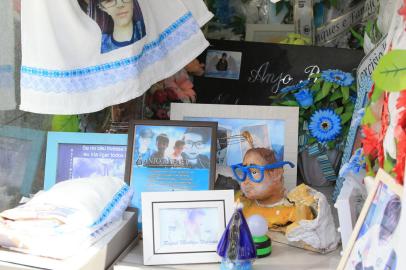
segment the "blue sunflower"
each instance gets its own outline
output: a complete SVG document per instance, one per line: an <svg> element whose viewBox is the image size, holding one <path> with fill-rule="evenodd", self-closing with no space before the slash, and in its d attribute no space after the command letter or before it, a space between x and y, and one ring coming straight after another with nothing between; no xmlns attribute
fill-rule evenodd
<svg viewBox="0 0 406 270"><path fill-rule="evenodd" d="M313 113L310 120L309 130L311 135L315 138L321 143L333 140L340 135L342 127L341 126L341 119L333 110L327 109L321 109Z"/></svg>
<svg viewBox="0 0 406 270"><path fill-rule="evenodd" d="M350 86L354 81L354 80L353 76L349 73L344 72L339 70L333 70L329 69L329 70L322 71L322 73L321 77L326 81L337 84L341 86Z"/></svg>
<svg viewBox="0 0 406 270"><path fill-rule="evenodd" d="M281 89L280 92L285 94L290 92L293 91L301 89L309 85L310 81L311 80L304 80L297 84L292 86L288 86Z"/></svg>

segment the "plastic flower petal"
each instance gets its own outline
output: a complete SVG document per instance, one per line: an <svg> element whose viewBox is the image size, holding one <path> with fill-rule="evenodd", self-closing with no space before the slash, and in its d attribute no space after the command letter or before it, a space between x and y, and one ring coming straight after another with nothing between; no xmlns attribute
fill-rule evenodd
<svg viewBox="0 0 406 270"><path fill-rule="evenodd" d="M341 119L333 110L327 109L322 109L313 113L313 115L311 116L309 128L310 134L320 142L325 142L333 140L340 135L342 127L341 126Z"/></svg>
<svg viewBox="0 0 406 270"><path fill-rule="evenodd" d="M398 140L397 147L398 147L397 152L396 165L393 170L396 174L396 178L399 183L404 184L403 182L405 169L406 157L406 127L398 126L397 126L395 132L397 136L397 142Z"/></svg>
<svg viewBox="0 0 406 270"><path fill-rule="evenodd" d="M398 14L402 16L403 17L403 21L405 21L406 23L406 0L404 0L404 3L402 7L398 10Z"/></svg>
<svg viewBox="0 0 406 270"><path fill-rule="evenodd" d="M344 72L339 70L333 70L329 69L329 70L322 71L322 75L321 75L324 80L330 82L330 83L334 83L344 87L349 86L354 82L354 80L353 76L349 73Z"/></svg>
<svg viewBox="0 0 406 270"><path fill-rule="evenodd" d="M302 89L298 92L294 94L294 96L296 100L300 105L302 107L311 107L309 106L313 105L313 97L312 92L307 88L303 88L305 89Z"/></svg>
<svg viewBox="0 0 406 270"><path fill-rule="evenodd" d="M363 149L364 154L369 156L373 159L377 158L378 154L378 151L377 146L379 145L379 141L378 134L372 129L366 125L362 126L363 130L364 138L360 141L362 141Z"/></svg>
<svg viewBox="0 0 406 270"><path fill-rule="evenodd" d="M405 90L400 92L399 98L397 100L396 108L399 109L406 108L406 88Z"/></svg>
<svg viewBox="0 0 406 270"><path fill-rule="evenodd" d="M378 159L380 167L383 168L384 164L385 157L384 140L385 137L389 127L390 122L389 101L389 94L385 93L383 95L383 100L381 112L381 121L380 119L381 125L380 130L378 134L379 143L376 147L378 148Z"/></svg>
<svg viewBox="0 0 406 270"><path fill-rule="evenodd" d="M404 109L399 113L397 123L395 129L395 135L397 142L397 150L396 165L393 170L396 174L396 178L399 183L404 184L403 182L406 162L406 104L406 91L402 91L399 97L396 105L397 109Z"/></svg>
<svg viewBox="0 0 406 270"><path fill-rule="evenodd" d="M286 93L287 93L304 88L309 85L310 81L311 80L304 80L297 84L292 86L288 86L281 89L280 92L285 94Z"/></svg>

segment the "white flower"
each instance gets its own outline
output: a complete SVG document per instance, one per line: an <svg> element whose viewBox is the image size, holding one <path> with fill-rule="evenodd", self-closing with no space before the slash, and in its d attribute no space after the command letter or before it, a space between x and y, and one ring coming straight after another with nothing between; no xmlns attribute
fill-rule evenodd
<svg viewBox="0 0 406 270"><path fill-rule="evenodd" d="M388 105L389 115L390 120L389 121L389 125L386 132L383 143L385 153L387 153L391 158L396 159L397 155L397 152L395 139L394 132L399 112L396 108L396 104L399 96L399 92L394 92L389 95Z"/></svg>

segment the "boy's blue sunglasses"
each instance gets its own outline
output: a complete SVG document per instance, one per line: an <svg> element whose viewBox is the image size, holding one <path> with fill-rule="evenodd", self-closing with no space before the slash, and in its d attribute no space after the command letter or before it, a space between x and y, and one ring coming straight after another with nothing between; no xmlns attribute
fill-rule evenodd
<svg viewBox="0 0 406 270"><path fill-rule="evenodd" d="M294 166L294 164L288 161L282 161L262 166L258 165L251 165L245 166L241 163L237 164L231 166L233 173L236 179L241 182L245 181L247 174L251 181L258 183L262 182L264 178L264 171L279 168L284 166L285 165L289 165L292 169Z"/></svg>

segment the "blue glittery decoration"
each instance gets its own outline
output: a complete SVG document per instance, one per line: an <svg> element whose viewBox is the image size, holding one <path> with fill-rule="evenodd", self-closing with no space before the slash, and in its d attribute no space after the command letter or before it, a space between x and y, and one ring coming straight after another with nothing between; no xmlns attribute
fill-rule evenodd
<svg viewBox="0 0 406 270"><path fill-rule="evenodd" d="M358 94L354 110L355 113L361 112L365 106L368 100L368 93L372 88L373 82L370 76L362 76L358 78L359 82L357 92ZM359 125L357 117L353 117L353 121L349 130L343 154L342 161L341 159L342 164L348 163L352 154L353 148ZM333 200L336 201L345 180L345 177L339 177L336 182L335 189L333 195Z"/></svg>

